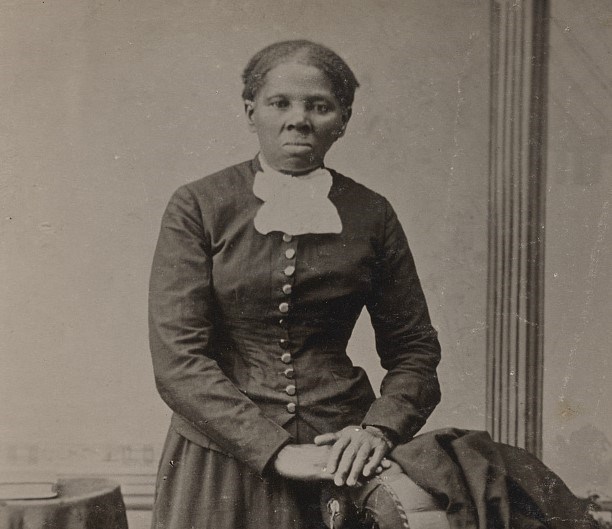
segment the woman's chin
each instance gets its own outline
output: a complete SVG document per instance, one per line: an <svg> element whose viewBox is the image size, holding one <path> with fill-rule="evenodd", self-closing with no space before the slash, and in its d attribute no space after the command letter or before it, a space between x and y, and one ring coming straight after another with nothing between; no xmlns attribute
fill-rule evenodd
<svg viewBox="0 0 612 529"><path fill-rule="evenodd" d="M280 160L278 160L275 169L284 172L306 172L317 168L323 166L323 160L313 155L312 149L295 149L293 150L286 150L286 155Z"/></svg>

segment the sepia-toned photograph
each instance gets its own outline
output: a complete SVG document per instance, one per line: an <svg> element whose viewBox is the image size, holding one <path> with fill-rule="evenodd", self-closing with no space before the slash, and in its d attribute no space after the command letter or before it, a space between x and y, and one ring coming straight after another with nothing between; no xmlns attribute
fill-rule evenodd
<svg viewBox="0 0 612 529"><path fill-rule="evenodd" d="M83 0L0 0L0 529L612 529L612 4L607 0L224 0Z"/></svg>

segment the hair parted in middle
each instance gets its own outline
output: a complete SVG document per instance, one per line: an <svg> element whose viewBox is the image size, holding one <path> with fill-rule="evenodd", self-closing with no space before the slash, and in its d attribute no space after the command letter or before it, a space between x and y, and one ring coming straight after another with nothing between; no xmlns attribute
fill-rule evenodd
<svg viewBox="0 0 612 529"><path fill-rule="evenodd" d="M308 40L301 39L282 41L272 44L257 52L249 61L242 74L244 86L242 97L244 101L253 101L259 90L264 84L268 72L280 64L294 61L317 68L326 75L332 85L332 89L341 106L344 111L349 111L353 102L356 89L359 84L353 72L343 59L330 49L324 46Z"/></svg>

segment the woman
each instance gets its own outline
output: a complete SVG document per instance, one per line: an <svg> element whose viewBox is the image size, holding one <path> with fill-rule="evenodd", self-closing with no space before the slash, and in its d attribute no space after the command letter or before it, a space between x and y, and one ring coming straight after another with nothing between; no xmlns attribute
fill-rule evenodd
<svg viewBox="0 0 612 529"><path fill-rule="evenodd" d="M352 486L381 470L385 456L395 444L407 441L420 429L440 398L436 370L441 353L405 236L391 205L383 197L324 165L324 156L348 126L357 80L345 62L328 48L303 40L275 43L253 56L243 73L243 96L248 126L257 135L261 149L255 158L181 187L172 197L165 213L154 259L150 287L150 338L157 388L174 413L159 468L153 524L154 528L293 528L320 527L319 497L322 480ZM377 399L363 370L352 365L345 348L363 306L369 311L376 338L376 349L386 373Z"/></svg>

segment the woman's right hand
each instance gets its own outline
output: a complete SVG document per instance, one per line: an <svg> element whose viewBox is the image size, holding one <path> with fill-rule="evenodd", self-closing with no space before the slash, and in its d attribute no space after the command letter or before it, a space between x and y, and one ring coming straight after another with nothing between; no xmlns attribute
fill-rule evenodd
<svg viewBox="0 0 612 529"><path fill-rule="evenodd" d="M329 456L331 450L331 446L319 446L312 444L291 444L283 447L277 455L274 461L274 468L280 475L286 478L305 481L316 481L323 480L332 481L335 477L326 471L326 467Z"/></svg>

